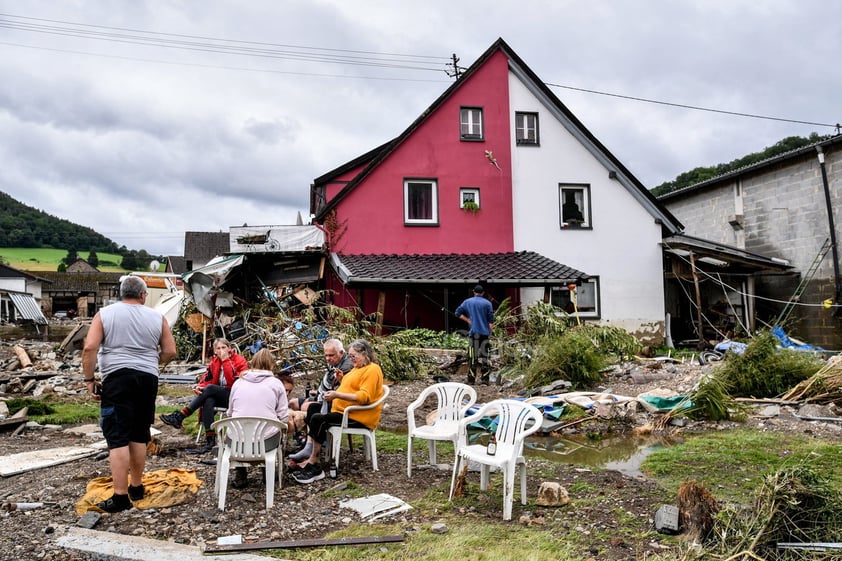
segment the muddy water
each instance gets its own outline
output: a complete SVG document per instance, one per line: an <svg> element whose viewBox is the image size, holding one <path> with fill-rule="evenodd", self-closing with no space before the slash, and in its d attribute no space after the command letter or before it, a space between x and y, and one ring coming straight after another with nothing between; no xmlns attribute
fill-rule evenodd
<svg viewBox="0 0 842 561"><path fill-rule="evenodd" d="M530 437L525 444L525 455L586 467L596 467L618 471L630 476L641 476L640 466L646 457L655 450L673 443L651 436L627 435L619 435L603 436L597 440L584 435L572 435L562 437L550 436L540 436Z"/></svg>

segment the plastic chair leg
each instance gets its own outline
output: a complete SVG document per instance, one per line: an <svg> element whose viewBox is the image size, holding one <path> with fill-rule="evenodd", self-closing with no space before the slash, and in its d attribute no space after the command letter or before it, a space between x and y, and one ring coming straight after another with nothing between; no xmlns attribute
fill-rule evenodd
<svg viewBox="0 0 842 561"><path fill-rule="evenodd" d="M412 436L408 436L407 445L407 477L411 479L412 473L412 464L413 444L413 440Z"/></svg>
<svg viewBox="0 0 842 561"><path fill-rule="evenodd" d="M277 455L273 455L265 461L264 468L265 472L266 498L266 507L267 511L271 509L274 503L275 477L275 464Z"/></svg>

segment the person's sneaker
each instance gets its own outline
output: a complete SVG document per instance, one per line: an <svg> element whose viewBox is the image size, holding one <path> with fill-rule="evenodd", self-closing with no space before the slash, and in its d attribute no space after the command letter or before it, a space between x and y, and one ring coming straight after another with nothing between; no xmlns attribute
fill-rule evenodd
<svg viewBox="0 0 842 561"><path fill-rule="evenodd" d="M127 510L132 508L132 505L129 499L128 495L113 495L112 497L95 505L99 509L107 513L115 513Z"/></svg>
<svg viewBox="0 0 842 561"><path fill-rule="evenodd" d="M292 476L299 484L308 484L325 478L325 473L319 464L313 464L307 466L303 469L292 474Z"/></svg>
<svg viewBox="0 0 842 561"><path fill-rule="evenodd" d="M178 429L182 428L182 422L184 419L184 415L180 411L176 411L169 414L164 414L160 415L161 421L166 424Z"/></svg>
<svg viewBox="0 0 842 561"><path fill-rule="evenodd" d="M490 381L489 376L483 376L481 379L481 381L482 385L486 385L486 386L490 384Z"/></svg>
<svg viewBox="0 0 842 561"><path fill-rule="evenodd" d="M133 502L139 501L143 499L145 495L145 489L143 484L136 486L129 485L128 489L128 493L129 499Z"/></svg>
<svg viewBox="0 0 842 561"><path fill-rule="evenodd" d="M475 381L475 377L471 375L470 374L467 378L467 383L470 385L474 385L476 380Z"/></svg>

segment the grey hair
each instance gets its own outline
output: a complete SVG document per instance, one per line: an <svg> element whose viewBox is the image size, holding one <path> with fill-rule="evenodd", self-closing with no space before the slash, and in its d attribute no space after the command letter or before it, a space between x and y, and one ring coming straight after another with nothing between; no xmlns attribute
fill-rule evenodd
<svg viewBox="0 0 842 561"><path fill-rule="evenodd" d="M376 363L376 356L373 349L368 341L363 339L357 339L350 344L349 347L350 348L366 357L367 363Z"/></svg>
<svg viewBox="0 0 842 561"><path fill-rule="evenodd" d="M323 347L332 347L340 354L344 354L345 350L342 342L338 339L334 338L330 338L324 342Z"/></svg>
<svg viewBox="0 0 842 561"><path fill-rule="evenodd" d="M139 299L143 293L147 293L147 284L142 278L135 276L128 276L123 278L120 284L120 296L121 300L130 299Z"/></svg>

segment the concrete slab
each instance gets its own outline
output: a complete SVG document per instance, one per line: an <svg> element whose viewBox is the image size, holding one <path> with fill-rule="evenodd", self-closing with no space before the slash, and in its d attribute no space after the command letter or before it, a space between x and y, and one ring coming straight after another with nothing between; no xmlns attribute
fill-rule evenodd
<svg viewBox="0 0 842 561"><path fill-rule="evenodd" d="M0 457L0 476L5 477L51 466L66 463L97 454L98 450L88 447L81 447L71 446L11 454Z"/></svg>
<svg viewBox="0 0 842 561"><path fill-rule="evenodd" d="M96 558L108 561L208 561L199 547L133 536L73 527L69 527L56 538L56 543L65 549L75 551L95 554ZM226 561L267 561L267 556L241 553L223 556Z"/></svg>

